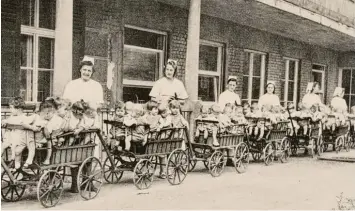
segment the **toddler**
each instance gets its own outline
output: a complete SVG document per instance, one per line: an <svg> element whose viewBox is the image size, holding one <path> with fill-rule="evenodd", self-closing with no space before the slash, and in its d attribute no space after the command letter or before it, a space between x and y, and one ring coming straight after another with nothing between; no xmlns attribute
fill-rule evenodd
<svg viewBox="0 0 355 211"><path fill-rule="evenodd" d="M181 114L180 111L180 102L176 100L172 100L171 102L170 100L169 106L171 113L171 115L172 127L177 128L182 128L184 127L188 129L189 125L188 123Z"/></svg>
<svg viewBox="0 0 355 211"><path fill-rule="evenodd" d="M218 116L219 124L219 129L221 133L228 132L231 125L233 125L230 117L232 116L232 107L230 106L225 106L223 113L222 113Z"/></svg>
<svg viewBox="0 0 355 211"><path fill-rule="evenodd" d="M302 127L303 131L303 135L306 136L307 136L308 132L309 120L311 118L311 114L309 110L305 108L301 102L297 105L299 105L300 113L299 115L300 119L299 124L301 129Z"/></svg>
<svg viewBox="0 0 355 211"><path fill-rule="evenodd" d="M132 110L132 112L131 116L126 116L124 119L124 125L130 128L126 138L125 139L125 150L129 152L131 145L131 141L137 141L142 142L143 147L146 144L147 140L147 134L148 132L146 128L149 125L147 121L146 115L144 115L144 110L142 105L140 104L134 104Z"/></svg>
<svg viewBox="0 0 355 211"><path fill-rule="evenodd" d="M211 108L211 115L209 119L213 121L218 121L218 124L212 124L210 128L209 129L209 133L212 133L212 137L213 141L212 145L215 147L216 147L220 146L218 141L217 139L218 125L219 125L222 123L218 120L220 120L221 110L220 106L218 104L214 104Z"/></svg>
<svg viewBox="0 0 355 211"><path fill-rule="evenodd" d="M238 124L246 124L248 123L243 114L243 107L239 105L237 105L234 110L234 114L232 118L232 121L236 122Z"/></svg>
<svg viewBox="0 0 355 211"><path fill-rule="evenodd" d="M200 110L201 114L195 119L198 120L202 120L200 121L199 121L196 127L196 131L195 136L197 138L199 137L201 132L203 133L203 136L205 140L208 138L208 123L203 122L203 121L208 119L210 115L209 112L209 107L205 105L203 105Z"/></svg>
<svg viewBox="0 0 355 211"><path fill-rule="evenodd" d="M99 129L100 127L100 121L97 113L95 109L91 107L88 103L83 102L84 112L82 120L79 127L80 128L83 130L95 129ZM92 135L89 133L87 133L86 135L85 133L84 144L88 144L93 142L94 141Z"/></svg>
<svg viewBox="0 0 355 211"><path fill-rule="evenodd" d="M110 144L112 146L110 147L117 146L118 146L121 140L124 140L126 133L125 135L125 130L123 126L124 119L125 115L125 105L124 103L119 101L120 102L115 103L115 104L111 110L112 114L111 121L114 121L118 123L122 123L122 125L118 124L119 125L112 125L109 132L114 142Z"/></svg>
<svg viewBox="0 0 355 211"><path fill-rule="evenodd" d="M75 102L73 105L72 105L70 110L66 116L65 115L63 123L61 127L64 133L65 132L74 132L74 136L76 136L84 129L81 127L81 123L83 118L83 114L85 113L85 109L83 104L83 100ZM69 139L69 146L73 145L75 140L75 138L71 136Z"/></svg>
<svg viewBox="0 0 355 211"><path fill-rule="evenodd" d="M295 103L289 102L287 106L288 106L290 118L290 123L289 121L288 126L290 129L290 136L297 135L299 130L300 126L295 118L299 117L300 113L298 110L297 112L294 106L294 104Z"/></svg>

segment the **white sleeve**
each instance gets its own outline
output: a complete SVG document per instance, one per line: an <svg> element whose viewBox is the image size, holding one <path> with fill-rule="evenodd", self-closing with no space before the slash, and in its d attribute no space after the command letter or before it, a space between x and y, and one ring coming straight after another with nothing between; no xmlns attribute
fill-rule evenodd
<svg viewBox="0 0 355 211"><path fill-rule="evenodd" d="M177 81L179 85L175 88L177 88L177 93L176 93L178 98L181 99L187 99L188 97L188 95L184 85L181 80L176 79L176 81Z"/></svg>
<svg viewBox="0 0 355 211"><path fill-rule="evenodd" d="M156 81L152 88L150 93L149 96L152 97L159 97L160 95L160 83L161 79L157 80L159 81Z"/></svg>
<svg viewBox="0 0 355 211"><path fill-rule="evenodd" d="M259 98L258 105L258 106L260 110L265 103L264 100L265 102L264 97L265 99L265 95L263 95Z"/></svg>
<svg viewBox="0 0 355 211"><path fill-rule="evenodd" d="M67 99L72 102L73 100L73 94L71 93L74 93L74 90L72 90L72 81L71 81L67 83L64 89L62 97L63 99Z"/></svg>
<svg viewBox="0 0 355 211"><path fill-rule="evenodd" d="M225 106L226 102L224 95L224 92L220 94L218 101L218 103L221 109L223 110Z"/></svg>
<svg viewBox="0 0 355 211"><path fill-rule="evenodd" d="M103 92L103 89L101 84L97 82L97 90L95 102L98 107L99 105L100 104L104 102Z"/></svg>

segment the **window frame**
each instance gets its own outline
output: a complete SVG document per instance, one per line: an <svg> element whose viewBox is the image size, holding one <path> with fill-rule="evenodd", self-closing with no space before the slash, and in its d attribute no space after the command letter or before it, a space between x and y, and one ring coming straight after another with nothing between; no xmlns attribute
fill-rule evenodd
<svg viewBox="0 0 355 211"><path fill-rule="evenodd" d="M141 31L153 33L158 34L164 36L163 47L163 49L161 50L143 47L125 44L124 45L124 50L126 49L139 50L143 52L156 53L160 54L159 55L159 64L160 62L159 68L155 81L132 80L123 78L123 86L128 87L143 87L141 88L153 87L154 84L156 80L158 80L163 74L164 62L166 57L167 47L167 36L168 36L167 32L156 30L140 27L127 24L125 24L124 27Z"/></svg>
<svg viewBox="0 0 355 211"><path fill-rule="evenodd" d="M296 59L287 57L283 57L283 61L286 62L285 67L285 75L284 79L281 79L284 85L284 99L282 99L282 103L283 102L287 105L288 102L293 102L296 106L297 102L298 94L298 83L299 65L299 59ZM295 67L294 76L293 80L290 80L289 77L289 65L290 61L294 61L295 63ZM288 95L289 83L290 81L294 82L293 93L293 97L292 101L291 101L288 99Z"/></svg>
<svg viewBox="0 0 355 211"><path fill-rule="evenodd" d="M53 68L47 69L49 68L39 68L39 42L40 38L48 38L54 40L54 47L55 45L55 35L56 25L55 29L39 28L39 9L40 4L39 0L35 0L34 13L34 21L33 26L21 25L20 30L22 35L32 36L33 40L32 41L32 47L31 51L27 50L26 56L32 58L32 67L24 66L20 66L20 71L25 70L32 70L32 83L29 82L30 79L27 76L26 93L26 99L32 98L32 100L25 100L26 103L38 103L38 81L39 71L52 71L52 79L54 74L54 60L53 63ZM50 94L51 96L53 93L53 81L51 81ZM58 0L55 1L56 8L56 15L57 17ZM55 53L55 49L53 49L53 54ZM30 45L27 41L28 48ZM32 89L27 89L30 87ZM29 74L27 71L27 75Z"/></svg>
<svg viewBox="0 0 355 211"><path fill-rule="evenodd" d="M248 76L248 98L246 99L241 99L241 101L247 101L250 105L252 101L252 91L253 83L252 85L253 78L260 78L260 89L259 98L263 95L265 87L266 71L266 57L267 53L253 50L245 49L244 48L244 53L250 53L249 62L249 74L247 75L244 74L244 71L242 77ZM255 76L253 75L254 63L253 61L255 53L261 55L261 65L260 76Z"/></svg>
<svg viewBox="0 0 355 211"><path fill-rule="evenodd" d="M351 76L353 71L355 71L355 67L343 67L339 68L339 75L337 84L338 86L344 88L342 87L343 75L343 70L345 69L349 69L351 72ZM351 107L351 100L354 96L355 99L355 91L353 95L352 93L352 83L355 83L355 82L352 78L350 81L350 85L349 100L348 110L350 111Z"/></svg>
<svg viewBox="0 0 355 211"><path fill-rule="evenodd" d="M200 76L213 77L214 79L215 90L214 91L215 101L202 101L203 103L207 105L211 104L211 105L218 102L219 95L221 92L221 86L223 67L223 51L224 45L225 44L216 42L200 39L199 48L201 45L213 47L217 47L218 49L217 62L217 71L215 72L210 71L206 70L198 69L198 77ZM218 77L218 80L215 79Z"/></svg>
<svg viewBox="0 0 355 211"><path fill-rule="evenodd" d="M325 82L325 78L326 68L327 66L322 64L314 63L312 63L312 68L311 75L313 72L317 73L321 73L322 75L322 81L321 85L322 89L319 90L320 94L324 95L322 96L325 97L325 91L326 89L325 84L326 86ZM323 69L321 70L315 69L314 70L313 65L317 65L322 67Z"/></svg>

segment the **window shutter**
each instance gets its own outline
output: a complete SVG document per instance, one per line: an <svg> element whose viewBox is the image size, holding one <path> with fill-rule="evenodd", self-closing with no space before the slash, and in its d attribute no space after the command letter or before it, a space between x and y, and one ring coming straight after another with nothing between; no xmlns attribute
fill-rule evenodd
<svg viewBox="0 0 355 211"><path fill-rule="evenodd" d="M19 83L20 61L20 39L21 19L20 15L21 7L20 0L2 0L1 5L1 77L1 96L2 104L7 104L10 98L19 95Z"/></svg>

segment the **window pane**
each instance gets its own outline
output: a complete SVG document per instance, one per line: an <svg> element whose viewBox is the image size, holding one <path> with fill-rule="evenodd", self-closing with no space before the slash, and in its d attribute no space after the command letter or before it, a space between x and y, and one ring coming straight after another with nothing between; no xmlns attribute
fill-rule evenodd
<svg viewBox="0 0 355 211"><path fill-rule="evenodd" d="M353 106L355 106L355 96L353 95L351 95L350 100L351 103L350 104L347 102L348 107L351 108Z"/></svg>
<svg viewBox="0 0 355 211"><path fill-rule="evenodd" d="M242 95L242 99L248 99L248 83L249 77L247 76L243 76L243 82Z"/></svg>
<svg viewBox="0 0 355 211"><path fill-rule="evenodd" d="M54 39L49 38L39 37L39 56L38 61L39 59L39 63L38 67L40 68L53 69L54 67Z"/></svg>
<svg viewBox="0 0 355 211"><path fill-rule="evenodd" d="M55 29L56 13L56 0L39 0L39 26L40 28Z"/></svg>
<svg viewBox="0 0 355 211"><path fill-rule="evenodd" d="M345 90L345 93L348 94L350 93L350 82L352 77L351 76L351 70L349 69L343 69L342 72L342 86Z"/></svg>
<svg viewBox="0 0 355 211"><path fill-rule="evenodd" d="M284 80L282 80L281 83L282 84L280 88L281 88L281 94L280 92L281 96L280 100L282 100L283 102L284 98L284 94L286 85Z"/></svg>
<svg viewBox="0 0 355 211"><path fill-rule="evenodd" d="M345 94L343 98L345 99L347 105L350 107L354 105L355 105L355 103L352 105L349 104L350 100L350 95L346 94ZM354 98L353 96L352 98Z"/></svg>
<svg viewBox="0 0 355 211"><path fill-rule="evenodd" d="M131 101L135 103L142 103L146 102L150 100L149 94L151 90L151 88L130 87L129 87L124 87L123 90L123 98L124 102Z"/></svg>
<svg viewBox="0 0 355 211"><path fill-rule="evenodd" d="M288 96L287 100L289 101L293 101L294 93L294 82L288 82Z"/></svg>
<svg viewBox="0 0 355 211"><path fill-rule="evenodd" d="M261 74L261 65L262 55L258 54L254 54L253 61L253 75L256 76L260 76Z"/></svg>
<svg viewBox="0 0 355 211"><path fill-rule="evenodd" d="M130 28L125 28L125 32L124 39L125 39L124 43L130 45L155 49L163 50L164 48L164 35L157 34L155 33L138 30Z"/></svg>
<svg viewBox="0 0 355 211"><path fill-rule="evenodd" d="M311 77L312 82L318 82L320 90L323 90L322 83L322 73L317 72L313 72L312 70L312 79Z"/></svg>
<svg viewBox="0 0 355 211"><path fill-rule="evenodd" d="M296 67L295 63L297 62L290 60L289 63L289 80L294 80L295 76L295 69Z"/></svg>
<svg viewBox="0 0 355 211"><path fill-rule="evenodd" d="M253 78L252 85L252 99L256 99L258 100L260 96L260 78Z"/></svg>
<svg viewBox="0 0 355 211"><path fill-rule="evenodd" d="M249 69L250 65L249 63L250 57L250 53L246 52L244 54L243 74L245 75L249 75Z"/></svg>
<svg viewBox="0 0 355 211"><path fill-rule="evenodd" d="M320 70L324 71L325 69L325 67L321 65L319 65L313 64L312 67L312 69L316 70Z"/></svg>
<svg viewBox="0 0 355 211"><path fill-rule="evenodd" d="M52 91L53 79L53 71L39 71L38 74L38 90L37 101L40 102L44 101L47 97L51 96Z"/></svg>
<svg viewBox="0 0 355 211"><path fill-rule="evenodd" d="M204 45L200 45L199 60L199 69L202 70L217 72L217 68L218 52L218 47L208 46Z"/></svg>
<svg viewBox="0 0 355 211"><path fill-rule="evenodd" d="M155 81L157 78L159 70L159 53L154 52L150 52L134 49L125 48L124 51L124 79L136 80L149 81Z"/></svg>
<svg viewBox="0 0 355 211"><path fill-rule="evenodd" d="M32 87L33 79L32 70L25 70L21 69L20 72L20 96L27 101L32 101Z"/></svg>
<svg viewBox="0 0 355 211"><path fill-rule="evenodd" d="M216 98L217 98L215 94L217 92L218 82L218 77L204 76L199 76L198 81L198 99L204 101L213 101L213 102L217 100Z"/></svg>
<svg viewBox="0 0 355 211"><path fill-rule="evenodd" d="M24 0L20 2L22 2L21 13L21 24L24 25L30 26L34 26L34 16L35 0Z"/></svg>
<svg viewBox="0 0 355 211"><path fill-rule="evenodd" d="M21 35L21 48L21 64L19 64L23 67L33 67L33 37L28 35Z"/></svg>

